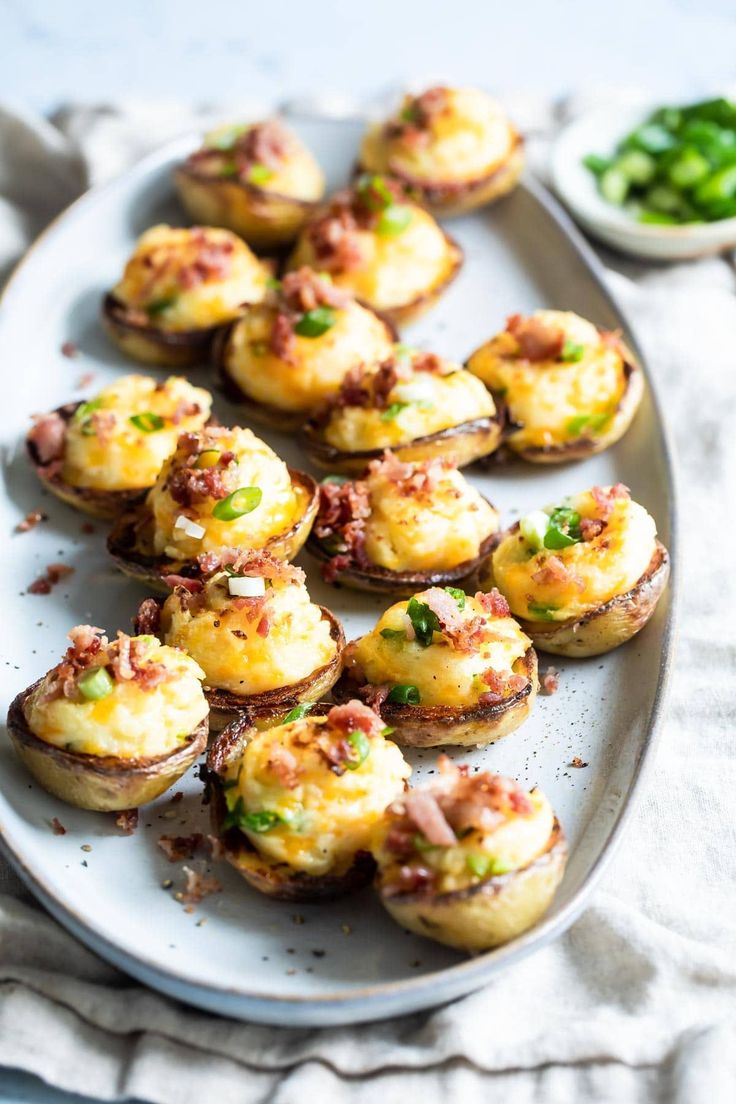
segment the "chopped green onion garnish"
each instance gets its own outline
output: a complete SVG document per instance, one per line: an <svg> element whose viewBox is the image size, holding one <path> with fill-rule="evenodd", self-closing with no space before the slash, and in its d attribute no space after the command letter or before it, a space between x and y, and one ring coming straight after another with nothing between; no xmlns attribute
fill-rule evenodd
<svg viewBox="0 0 736 1104"><path fill-rule="evenodd" d="M415 598L411 598L408 603L406 613L410 620L418 643L425 648L431 645L433 641L433 635L435 631L440 631L440 624L436 614L428 605L419 601Z"/></svg>
<svg viewBox="0 0 736 1104"><path fill-rule="evenodd" d="M608 169L611 163L610 159L607 159L595 154L589 154L582 158L583 165L596 175L599 176Z"/></svg>
<svg viewBox="0 0 736 1104"><path fill-rule="evenodd" d="M322 306L313 309L304 313L294 327L294 332L300 336L311 338L316 338L321 336L334 326L337 320L335 311L331 308Z"/></svg>
<svg viewBox="0 0 736 1104"><path fill-rule="evenodd" d="M424 835L417 833L412 836L412 844L415 850L421 853L433 850L437 850L440 845L431 844Z"/></svg>
<svg viewBox="0 0 736 1104"><path fill-rule="evenodd" d="M380 631L380 634L383 638L388 639L402 640L406 638L406 633L404 629L385 628Z"/></svg>
<svg viewBox="0 0 736 1104"><path fill-rule="evenodd" d="M347 476L336 474L330 474L321 479L321 484L332 484L341 485L349 481Z"/></svg>
<svg viewBox="0 0 736 1104"><path fill-rule="evenodd" d="M151 317L155 317L163 313L177 303L177 296L170 296L151 302L145 309L147 314Z"/></svg>
<svg viewBox="0 0 736 1104"><path fill-rule="evenodd" d="M568 339L564 342L562 351L559 359L564 362L578 362L585 356L585 346L581 344L572 341Z"/></svg>
<svg viewBox="0 0 736 1104"><path fill-rule="evenodd" d="M314 707L316 703L302 703L293 708L282 720L280 724L287 724L304 718Z"/></svg>
<svg viewBox="0 0 736 1104"><path fill-rule="evenodd" d="M410 405L408 402L396 402L390 403L381 415L381 420L385 422L392 421L406 408Z"/></svg>
<svg viewBox="0 0 736 1104"><path fill-rule="evenodd" d="M75 422L83 422L87 420L92 413L100 408L102 404L102 398L97 398L89 401L80 403L73 415Z"/></svg>
<svg viewBox="0 0 736 1104"><path fill-rule="evenodd" d="M238 165L233 161L224 161L219 169L219 176L234 177L239 174Z"/></svg>
<svg viewBox="0 0 736 1104"><path fill-rule="evenodd" d="M534 620L547 621L554 621L553 613L557 611L558 607L549 605L550 606L541 605L533 603L528 603L529 616Z"/></svg>
<svg viewBox="0 0 736 1104"><path fill-rule="evenodd" d="M235 520L255 510L262 501L262 490L258 487L244 487L237 490L222 500L216 503L212 511L212 516L221 521L230 521Z"/></svg>
<svg viewBox="0 0 736 1104"><path fill-rule="evenodd" d="M131 416L129 420L136 428L145 433L155 432L161 430L164 426L165 422L164 418L153 412L148 411L143 413Z"/></svg>
<svg viewBox="0 0 736 1104"><path fill-rule="evenodd" d="M346 760L345 765L347 769L352 770L358 769L366 759L370 753L370 742L367 736L361 731L355 731L348 734L347 741L356 753L356 758Z"/></svg>
<svg viewBox="0 0 736 1104"><path fill-rule="evenodd" d="M547 530L544 540L544 548L558 550L568 547L581 541L580 524L581 519L580 514L568 507L558 507L551 513Z"/></svg>
<svg viewBox="0 0 736 1104"><path fill-rule="evenodd" d="M448 594L450 594L455 600L460 610L465 609L466 599L466 594L463 589L448 586L444 588Z"/></svg>
<svg viewBox="0 0 736 1104"><path fill-rule="evenodd" d="M95 701L100 700L108 696L114 689L113 680L105 667L98 667L83 674L78 680L77 685L80 692L86 700Z"/></svg>
<svg viewBox="0 0 736 1104"><path fill-rule="evenodd" d="M418 705L421 701L421 697L420 692L417 686L409 684L396 684L390 691L387 697L387 701L394 703L401 704Z"/></svg>
<svg viewBox="0 0 736 1104"><path fill-rule="evenodd" d="M280 823L283 823L283 818L277 812L266 810L244 814L241 818L241 825L255 832L262 833L267 832Z"/></svg>
<svg viewBox="0 0 736 1104"><path fill-rule="evenodd" d="M410 206L399 204L392 204L382 212L376 225L376 232L382 236L397 236L406 230L412 218L412 212Z"/></svg>
<svg viewBox="0 0 736 1104"><path fill-rule="evenodd" d="M265 283L267 288L271 290L280 290L282 286L282 282L277 278L273 276L267 276Z"/></svg>
<svg viewBox="0 0 736 1104"><path fill-rule="evenodd" d="M388 737L395 732L395 728L392 726L385 726L381 731L380 735L384 737Z"/></svg>
<svg viewBox="0 0 736 1104"><path fill-rule="evenodd" d="M394 197L390 188L383 177L376 175L363 174L358 180L356 188L363 202L374 211L385 210L395 203Z"/></svg>
<svg viewBox="0 0 736 1104"><path fill-rule="evenodd" d="M197 457L195 467L200 470L215 466L219 462L220 451L211 447L210 449L204 449Z"/></svg>
<svg viewBox="0 0 736 1104"><path fill-rule="evenodd" d="M466 855L466 864L471 873L478 877L495 876L507 873L511 868L493 856L488 855L475 852Z"/></svg>
<svg viewBox="0 0 736 1104"><path fill-rule="evenodd" d="M585 430L588 429L595 432L603 428L610 420L612 415L608 413L599 413L597 414L584 414L573 417L567 423L566 428L568 433L572 436L577 436Z"/></svg>
<svg viewBox="0 0 736 1104"><path fill-rule="evenodd" d="M238 124L227 127L211 136L206 139L206 147L226 151L232 149L241 135L246 132L248 128L248 124Z"/></svg>
<svg viewBox="0 0 736 1104"><path fill-rule="evenodd" d="M257 185L265 184L274 174L270 168L262 164L254 164L249 168L247 176L248 182Z"/></svg>

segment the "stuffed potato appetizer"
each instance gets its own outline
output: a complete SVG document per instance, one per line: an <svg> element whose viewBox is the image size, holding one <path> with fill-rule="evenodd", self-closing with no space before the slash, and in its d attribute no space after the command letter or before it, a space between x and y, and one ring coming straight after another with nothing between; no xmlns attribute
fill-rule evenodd
<svg viewBox="0 0 736 1104"><path fill-rule="evenodd" d="M59 664L14 699L8 714L8 731L17 753L37 782L47 791L74 806L100 811L121 811L150 802L180 778L207 746L208 706L200 683L205 674L191 658L172 648L163 646L152 636L128 636L122 632L111 644L99 629L81 624L68 633L72 643Z"/></svg>
<svg viewBox="0 0 736 1104"><path fill-rule="evenodd" d="M457 582L468 576L489 554L499 528L499 514L445 458L405 464L388 450L381 460L372 461L360 480L337 482L326 479L320 486L320 507L306 547L323 562L324 580L375 592L409 594L426 587Z"/></svg>
<svg viewBox="0 0 736 1104"><path fill-rule="evenodd" d="M537 691L537 658L529 639L510 615L507 601L496 591L472 596L455 587L432 587L386 609L371 632L347 645L344 655L345 669L333 692L337 700L356 697L369 702L393 729L400 744L422 747L446 745L483 746L512 732L529 716Z"/></svg>
<svg viewBox="0 0 736 1104"><path fill-rule="evenodd" d="M467 766L456 766L444 754L438 759L439 777L432 784L412 790L391 805L375 835L373 852L378 864L376 886L382 903L399 925L464 952L479 953L508 942L534 925L546 912L563 877L567 856L565 837L545 795L538 788L527 793L514 780L490 773L469 774Z"/></svg>
<svg viewBox="0 0 736 1104"><path fill-rule="evenodd" d="M194 387L182 378L171 377L162 383L143 376L133 375L120 378L88 401L68 404L48 414L37 416L26 438L27 454L43 484L60 499L94 517L113 519L140 498L153 484L165 460L175 449L181 432L195 432L204 426L210 417L211 397L206 390Z"/></svg>
<svg viewBox="0 0 736 1104"><path fill-rule="evenodd" d="M530 316L513 315L508 319L506 329L473 353L465 366L486 384L500 408L504 410L508 426L504 442L509 449L529 461L548 464L580 459L608 448L626 432L640 404L644 388L642 370L617 334L601 330L572 312L541 310Z"/></svg>
<svg viewBox="0 0 736 1104"><path fill-rule="evenodd" d="M208 227L176 228L159 224L141 235L119 283L102 299L102 319L109 336L130 358L155 365L185 367L204 363L208 358L213 337L218 327L238 316L244 303L260 302L265 294L269 271L253 254L242 240L227 230Z"/></svg>
<svg viewBox="0 0 736 1104"><path fill-rule="evenodd" d="M180 579L165 601L148 598L141 605L136 623L137 632L155 633L165 644L182 649L200 665L205 674L205 695L210 707L210 730L218 730L245 709L254 720L283 714L303 702L314 702L329 691L340 673L344 636L339 622L328 610L311 602L302 570L262 552L239 553L228 549L201 579Z"/></svg>
<svg viewBox="0 0 736 1104"><path fill-rule="evenodd" d="M175 170L174 180L183 205L194 220L204 225L225 227L242 236L247 242L260 249L277 247L292 241L324 192L325 185L323 173L311 153L295 134L277 118L253 124L221 126L207 135L201 148L193 153Z"/></svg>
<svg viewBox="0 0 736 1104"><path fill-rule="evenodd" d="M656 524L644 508L631 499L627 488L619 484L611 487L595 487L565 499L562 503L526 515L504 536L479 574L482 588L498 587L526 634L541 651L576 657L600 655L624 643L642 629L653 613L668 581L670 556L656 537Z"/></svg>
<svg viewBox="0 0 736 1104"><path fill-rule="evenodd" d="M252 307L216 340L215 358L225 390L231 400L246 407L249 415L277 429L298 428L313 411L338 390L348 372L360 364L381 361L392 353L396 332L387 321L334 285L326 274L304 268L287 274L263 303Z"/></svg>
<svg viewBox="0 0 736 1104"><path fill-rule="evenodd" d="M421 203L441 217L462 214L498 199L516 185L524 166L523 141L506 118L497 102L479 89L431 87L418 96L405 95L395 115L386 122L371 125L364 137L360 153L361 171L389 174L402 182Z"/></svg>
<svg viewBox="0 0 736 1104"><path fill-rule="evenodd" d="M433 354L398 346L393 356L372 367L362 366L348 373L338 393L316 414L305 423L301 436L303 446L314 463L337 473L361 473L370 461L381 457L385 449L391 449L401 461L419 461L436 458L448 458L459 468L493 452L500 444L501 430L493 398L478 379L455 364Z"/></svg>
<svg viewBox="0 0 736 1104"><path fill-rule="evenodd" d="M401 794L411 770L396 745L386 738L384 725L374 712L355 700L341 706L326 706L308 714L307 707L298 708L279 725L259 732L244 719L226 727L210 750L208 764L213 826L222 843L225 857L254 888L272 897L304 901L333 898L365 886L372 878L376 867L370 852L371 836L387 805Z"/></svg>
<svg viewBox="0 0 736 1104"><path fill-rule="evenodd" d="M224 549L263 550L284 561L293 558L305 542L318 506L318 488L312 476L287 468L274 452L248 429L208 427L197 433L183 433L172 456L166 461L145 500L119 518L108 537L108 548L121 570L169 593L164 578L171 576L199 577Z"/></svg>
<svg viewBox="0 0 736 1104"><path fill-rule="evenodd" d="M360 177L354 187L338 193L303 227L288 263L289 269L298 269L305 265L330 274L336 286L348 291L361 301L386 315L396 324L403 324L429 308L459 272L463 258L461 248L441 228L427 211L410 201L399 183L383 176L367 175Z"/></svg>

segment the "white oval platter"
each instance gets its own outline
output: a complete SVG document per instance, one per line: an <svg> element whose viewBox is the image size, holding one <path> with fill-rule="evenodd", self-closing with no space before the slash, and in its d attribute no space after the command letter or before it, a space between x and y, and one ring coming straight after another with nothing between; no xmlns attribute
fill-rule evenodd
<svg viewBox="0 0 736 1104"><path fill-rule="evenodd" d="M220 863L215 870L224 888L188 913L174 897L182 878L180 866L169 864L157 844L160 834L208 829L199 779L193 770L178 788L185 796L174 805L166 795L142 812L138 832L123 838L110 818L63 806L32 783L12 753L6 734L0 737L0 828L5 850L34 893L60 922L102 956L138 979L180 1000L226 1015L280 1025L320 1026L378 1019L446 1002L478 988L498 971L561 933L581 911L624 826L653 748L663 705L671 638L672 587L649 625L633 642L605 658L554 662L561 672L559 693L539 700L530 721L496 746L464 755L466 761L542 785L562 820L572 846L568 870L552 909L534 931L492 953L469 959L402 931L384 913L369 890L330 905L299 906L267 901ZM39 240L14 275L0 307L0 346L6 381L3 403L2 599L4 629L1 660L3 712L14 695L58 660L69 626L87 621L111 631L127 627L145 591L113 570L105 554L103 525L84 535L81 516L43 494L23 458L22 439L31 414L88 394L121 372L137 370L110 345L98 323L101 292L113 284L138 234L156 221L185 222L171 190L170 167L195 145L191 135L153 154L121 178L79 199ZM462 360L512 313L544 306L573 309L607 327L620 327L635 345L621 313L604 288L596 261L571 223L540 186L528 180L500 204L450 224L467 253L464 271L433 311L405 333L412 342ZM622 480L657 519L661 540L673 546L673 492L666 437L651 387L626 439L604 455L557 469L515 464L469 474L511 522L523 511L584 487ZM292 122L317 153L333 186L345 180L354 159L361 123L301 118ZM348 638L365 631L383 607L380 599L325 587L313 562L303 555L311 593L343 617ZM62 559L76 571L48 596L27 595L26 588L47 564ZM304 464L294 440L271 432L264 436L290 463ZM36 507L50 516L30 534L10 535L17 520ZM435 754L412 754L417 780L434 768ZM238 421L234 411L218 397L217 412L224 423ZM61 345L71 340L81 352L74 360L62 356ZM96 377L85 391L76 390L79 377L90 370ZM54 836L49 822L58 816L67 834ZM569 766L576 756L588 763L583 769ZM205 369L192 374L206 383Z"/></svg>

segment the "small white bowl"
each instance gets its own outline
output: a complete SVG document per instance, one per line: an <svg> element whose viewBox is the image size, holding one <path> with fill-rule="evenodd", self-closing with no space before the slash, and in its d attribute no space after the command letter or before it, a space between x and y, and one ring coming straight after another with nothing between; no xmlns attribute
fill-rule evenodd
<svg viewBox="0 0 736 1104"><path fill-rule="evenodd" d="M599 194L595 177L582 163L583 156L593 153L608 157L623 137L641 123L661 104L596 109L576 119L561 132L552 148L550 170L554 190L576 219L591 235L621 251L640 257L663 260L683 260L736 247L736 217L708 223L678 226L643 224L636 221L629 213L609 203Z"/></svg>

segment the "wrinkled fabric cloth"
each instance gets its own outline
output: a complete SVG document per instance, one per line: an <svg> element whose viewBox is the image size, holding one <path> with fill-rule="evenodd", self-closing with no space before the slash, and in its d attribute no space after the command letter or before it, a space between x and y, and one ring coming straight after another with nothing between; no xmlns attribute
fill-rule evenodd
<svg viewBox="0 0 736 1104"><path fill-rule="evenodd" d="M321 1030L284 1030L228 1021L185 1008L136 984L91 954L37 907L0 861L0 1063L36 1073L53 1085L104 1100L131 1098L171 1104L217 1100L219 1104L292 1104L295 1100L478 1103L502 1098L508 1104L579 1101L682 1104L731 1102L736 1084L736 823L732 807L736 786L735 695L736 646L733 633L732 490L736 469L734 342L736 335L736 270L731 256L666 267L649 267L605 252L608 277L636 331L657 380L678 455L683 580L680 640L669 708L655 769L624 839L587 911L561 939L505 972L479 993L437 1010L378 1024ZM45 223L90 184L104 180L161 140L212 120L209 115L189 116L176 105L73 108L49 122L0 111L0 271L6 272ZM547 139L565 112L525 100L515 113L531 138L532 163L543 174Z"/></svg>

